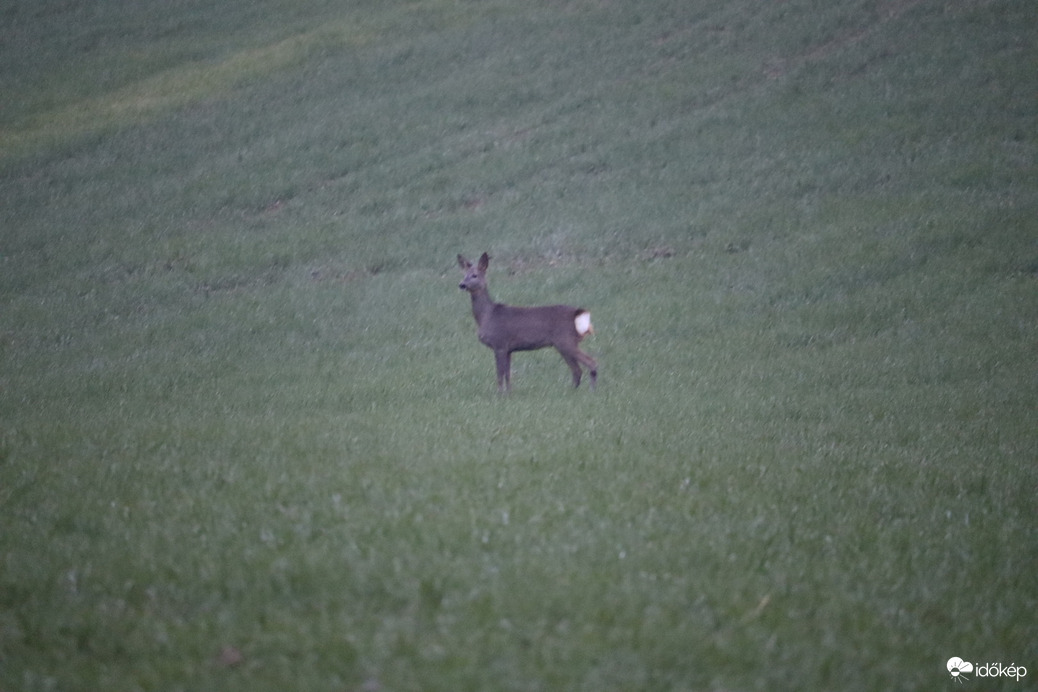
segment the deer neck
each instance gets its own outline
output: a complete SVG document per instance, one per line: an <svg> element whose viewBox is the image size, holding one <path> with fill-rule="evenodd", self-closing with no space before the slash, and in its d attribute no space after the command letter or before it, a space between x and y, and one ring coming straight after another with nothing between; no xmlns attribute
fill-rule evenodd
<svg viewBox="0 0 1038 692"><path fill-rule="evenodd" d="M494 306L494 304L486 288L481 288L471 293L472 310L475 320L478 325L483 325L489 318Z"/></svg>

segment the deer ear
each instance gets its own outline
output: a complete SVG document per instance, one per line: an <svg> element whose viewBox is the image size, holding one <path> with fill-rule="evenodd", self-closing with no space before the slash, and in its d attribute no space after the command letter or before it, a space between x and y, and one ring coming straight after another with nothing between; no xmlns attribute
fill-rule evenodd
<svg viewBox="0 0 1038 692"><path fill-rule="evenodd" d="M470 262L460 254L457 254L457 260L459 265L462 269L467 271L472 266Z"/></svg>
<svg viewBox="0 0 1038 692"><path fill-rule="evenodd" d="M478 266L478 271L485 272L488 266L490 258L488 254L485 251L480 258Z"/></svg>

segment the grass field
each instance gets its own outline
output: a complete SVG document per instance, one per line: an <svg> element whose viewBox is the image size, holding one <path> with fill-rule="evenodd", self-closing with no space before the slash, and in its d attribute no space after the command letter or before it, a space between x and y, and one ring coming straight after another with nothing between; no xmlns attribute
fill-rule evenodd
<svg viewBox="0 0 1038 692"><path fill-rule="evenodd" d="M683 1L255 0L33 1L0 8L0 691L26 690L453 690L1028 690L1038 677L1038 16L1028 0ZM509 304L575 303L593 309L596 334L583 345L601 363L598 391L571 390L568 370L554 352L516 354L511 396L496 395L492 352L480 345L454 256L491 252L490 293ZM950 657L1027 667L1025 678L953 680L944 667Z"/></svg>

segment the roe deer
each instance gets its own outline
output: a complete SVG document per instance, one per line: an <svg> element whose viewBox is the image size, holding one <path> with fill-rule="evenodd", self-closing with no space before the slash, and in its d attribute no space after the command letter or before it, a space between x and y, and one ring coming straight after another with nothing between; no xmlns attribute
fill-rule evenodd
<svg viewBox="0 0 1038 692"><path fill-rule="evenodd" d="M510 370L511 354L516 351L533 350L551 346L556 348L572 372L574 388L579 386L582 374L581 364L589 370L591 389L595 387L597 376L597 364L594 358L580 350L578 343L589 333L593 333L589 310L562 305L534 307L515 307L494 302L489 295L485 273L490 259L487 253L483 253L476 266L459 254L457 259L460 267L467 273L458 287L470 293L479 340L495 352L498 388L501 393L510 391Z"/></svg>

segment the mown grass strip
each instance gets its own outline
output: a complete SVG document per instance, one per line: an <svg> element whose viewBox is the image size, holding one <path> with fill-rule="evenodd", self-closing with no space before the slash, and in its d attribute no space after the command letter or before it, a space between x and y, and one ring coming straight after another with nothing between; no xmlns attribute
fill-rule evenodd
<svg viewBox="0 0 1038 692"><path fill-rule="evenodd" d="M206 99L226 96L228 92L259 79L269 79L298 67L321 53L358 49L395 34L395 30L413 26L441 26L471 21L473 13L463 13L455 3L445 3L437 1L410 5L380 14L374 20L359 22L352 17L324 23L318 27L261 46L240 50L220 59L191 61L157 73L110 92L72 102L28 117L24 123L0 131L0 161L14 159L71 142L85 135L102 133L141 123Z"/></svg>

